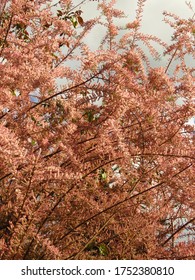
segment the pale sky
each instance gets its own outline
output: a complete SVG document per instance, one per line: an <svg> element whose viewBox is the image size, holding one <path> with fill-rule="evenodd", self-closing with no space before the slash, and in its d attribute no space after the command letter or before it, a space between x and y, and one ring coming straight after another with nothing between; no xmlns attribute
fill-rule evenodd
<svg viewBox="0 0 195 280"><path fill-rule="evenodd" d="M164 16L162 14L165 10L178 15L184 18L189 18L193 16L192 11L188 8L186 4L186 0L147 0L144 7L142 31L145 33L155 35L166 42L170 42L171 34L172 36L172 29L166 24L163 21ZM137 2L137 0L116 0L116 7L124 11L128 18L121 19L119 22L120 25L124 25L128 22L130 22L134 19ZM83 12L82 16L85 21L89 20L99 15L99 11L97 9L98 1L86 1L86 4L80 6ZM104 30L101 26L94 28L87 40L87 42L93 49L102 38ZM79 4L82 0L72 0L75 5ZM195 10L195 1L190 2Z"/></svg>

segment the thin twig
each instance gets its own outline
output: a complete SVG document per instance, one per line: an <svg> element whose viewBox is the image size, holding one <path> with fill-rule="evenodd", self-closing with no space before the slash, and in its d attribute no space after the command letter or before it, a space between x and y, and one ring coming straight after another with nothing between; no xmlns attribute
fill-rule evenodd
<svg viewBox="0 0 195 280"><path fill-rule="evenodd" d="M166 183L166 181L163 181L159 183L136 194L126 198L121 201L118 202L108 207L97 213L85 220L80 223L72 229L70 230L66 233L60 238L59 237L58 242L55 243L55 245L60 241L62 240L72 232L74 231L81 226L85 224L91 220L104 213L114 208L127 202L128 201L133 199L141 195L159 187ZM184 168L178 172L173 175L172 178L176 177L179 174L183 172L192 166L192 164L191 164L189 165L188 165Z"/></svg>
<svg viewBox="0 0 195 280"><path fill-rule="evenodd" d="M174 232L173 231L173 235L172 233L171 236L164 241L161 245L163 246L167 243L173 238L174 238L175 235L186 227L186 226L194 221L195 221L195 217L193 218L180 227Z"/></svg>
<svg viewBox="0 0 195 280"><path fill-rule="evenodd" d="M73 254L66 259L72 259L74 257L76 260L80 254L81 253L85 250L90 243L95 239L106 226L110 221L116 213L116 210L114 213L109 216L109 217L103 225L90 239L77 253Z"/></svg>

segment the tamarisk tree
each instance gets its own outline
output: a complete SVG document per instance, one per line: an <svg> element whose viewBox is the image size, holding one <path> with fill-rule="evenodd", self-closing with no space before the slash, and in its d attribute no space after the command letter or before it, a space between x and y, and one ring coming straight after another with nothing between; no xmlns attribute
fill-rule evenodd
<svg viewBox="0 0 195 280"><path fill-rule="evenodd" d="M190 19L183 19L173 14L165 13L165 20L173 29L173 37L169 45L155 37L141 33L143 10L146 1L139 0L134 21L128 23L122 30L115 24L115 20L124 17L124 13L114 7L115 1L99 1L98 6L101 16L85 22L82 6L86 1L81 1L80 7L70 0L62 0L57 2L46 0L1 0L0 14L0 259L7 259L193 259L195 255L193 243L195 214L194 207L195 188L194 183L194 128L187 121L194 116L194 69L186 63L186 57L194 57L194 41L195 27L193 19L193 11ZM96 25L103 25L106 29L106 35L94 51L88 46L86 38ZM145 44L154 60L160 56L167 60L167 67L153 67L151 61L142 47ZM165 50L161 54L153 47L157 44ZM182 104L178 105L178 97L183 99Z"/></svg>

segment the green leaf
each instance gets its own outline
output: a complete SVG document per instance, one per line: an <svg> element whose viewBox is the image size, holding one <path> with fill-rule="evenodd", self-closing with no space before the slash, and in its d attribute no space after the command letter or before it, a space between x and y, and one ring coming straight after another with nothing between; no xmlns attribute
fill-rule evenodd
<svg viewBox="0 0 195 280"><path fill-rule="evenodd" d="M175 99L176 98L172 95L173 96L169 96L167 99L168 102L174 101Z"/></svg>
<svg viewBox="0 0 195 280"><path fill-rule="evenodd" d="M51 55L56 59L58 59L58 56L56 54L52 53Z"/></svg>
<svg viewBox="0 0 195 280"><path fill-rule="evenodd" d="M33 146L34 146L38 143L36 141L32 139L31 143L32 145Z"/></svg>
<svg viewBox="0 0 195 280"><path fill-rule="evenodd" d="M100 255L105 256L107 256L109 254L109 250L106 244L105 243L101 243L98 247Z"/></svg>
<svg viewBox="0 0 195 280"><path fill-rule="evenodd" d="M72 23L75 29L77 27L78 23L77 19L75 18L77 17L72 16L70 19L70 20Z"/></svg>
<svg viewBox="0 0 195 280"><path fill-rule="evenodd" d="M107 175L106 171L102 168L100 171L99 176L100 180L106 180L107 176Z"/></svg>
<svg viewBox="0 0 195 280"><path fill-rule="evenodd" d="M104 180L106 180L107 176L106 172L105 172L101 174L101 178Z"/></svg>
<svg viewBox="0 0 195 280"><path fill-rule="evenodd" d="M87 122L91 122L95 120L94 114L93 110L86 110L84 114L82 115L86 117L85 118L89 121Z"/></svg>
<svg viewBox="0 0 195 280"><path fill-rule="evenodd" d="M88 111L87 114L88 121L91 122L93 121L93 113L90 111Z"/></svg>
<svg viewBox="0 0 195 280"><path fill-rule="evenodd" d="M16 90L11 90L12 95L15 96L16 96L15 91Z"/></svg>
<svg viewBox="0 0 195 280"><path fill-rule="evenodd" d="M33 117L35 116L31 116L32 121L34 121L36 123L37 122L35 118Z"/></svg>
<svg viewBox="0 0 195 280"><path fill-rule="evenodd" d="M11 89L11 91L12 95L18 97L20 95L20 91L16 89L15 90Z"/></svg>
<svg viewBox="0 0 195 280"><path fill-rule="evenodd" d="M89 243L85 249L85 250L90 251L98 248L97 247L95 244L95 241L91 241L93 242Z"/></svg>

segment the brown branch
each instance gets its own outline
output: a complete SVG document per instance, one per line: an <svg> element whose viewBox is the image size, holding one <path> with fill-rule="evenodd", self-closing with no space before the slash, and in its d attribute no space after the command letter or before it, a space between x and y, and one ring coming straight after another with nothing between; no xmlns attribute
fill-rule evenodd
<svg viewBox="0 0 195 280"><path fill-rule="evenodd" d="M12 22L13 15L11 15L8 27L6 31L6 32L2 45L0 53L0 58L1 56L5 46L6 42L9 32Z"/></svg>
<svg viewBox="0 0 195 280"><path fill-rule="evenodd" d="M0 178L0 182L1 181L6 178L10 176L11 175L12 175L11 171L10 173L8 173L2 177Z"/></svg>
<svg viewBox="0 0 195 280"><path fill-rule="evenodd" d="M83 36L84 38L85 34L86 33L90 30L88 29L86 29L81 35L76 42L72 48L64 57L65 58L63 58L56 64L54 68L56 68L68 58L72 53L79 45L80 42Z"/></svg>
<svg viewBox="0 0 195 280"><path fill-rule="evenodd" d="M186 123L184 122L182 122L182 123L179 127L170 137L165 140L160 144L158 145L160 146L164 145L166 143L172 139L173 139L176 134L177 136L177 133L181 130L182 126Z"/></svg>
<svg viewBox="0 0 195 280"><path fill-rule="evenodd" d="M19 211L20 211L18 216L15 222L15 225L17 225L17 224L24 213L23 212L24 207L25 203L27 200L30 189L32 184L32 180L35 173L37 161L38 161L40 154L39 152L39 154L35 160L31 171L30 174L30 176L26 192L21 206ZM12 237L15 232L15 228L10 236L9 241L10 242L12 238ZM19 247L21 243L20 241L20 243L17 248L19 248ZM16 254L16 252L13 257L14 258ZM21 168L22 170L22 167Z"/></svg>
<svg viewBox="0 0 195 280"><path fill-rule="evenodd" d="M0 120L1 119L8 114L6 113L8 112L4 113L0 116Z"/></svg>
<svg viewBox="0 0 195 280"><path fill-rule="evenodd" d="M195 221L195 217L193 218L180 227L174 232L173 231L173 235L172 233L171 236L164 241L161 245L163 246L167 243L173 238L174 238L175 235L186 227L186 226L194 221Z"/></svg>
<svg viewBox="0 0 195 280"><path fill-rule="evenodd" d="M62 151L59 147L56 151L47 155L43 156L43 158L48 159L46 158L50 158L55 155L61 152L62 152Z"/></svg>
<svg viewBox="0 0 195 280"><path fill-rule="evenodd" d="M25 259L29 252L36 237L39 233L43 226L44 226L48 219L58 206L65 197L75 186L74 184L73 186L71 186L67 192L61 195L61 196L57 201L49 212L46 216L44 220L42 222L37 231L35 235L32 239L23 257L23 259Z"/></svg>
<svg viewBox="0 0 195 280"><path fill-rule="evenodd" d="M94 77L100 73L98 73L96 74L84 81L80 83L68 88L56 93L53 95L46 98L42 100L38 103L35 104L29 108L26 112L26 113L30 111L38 106L51 99L53 99L53 98L63 94L69 91L79 87L90 81L94 78L96 78Z"/></svg>
<svg viewBox="0 0 195 280"><path fill-rule="evenodd" d="M110 160L111 161L105 162L92 170L83 176L82 179L84 179L91 174L100 168L104 166L117 160L123 159L121 158L123 157L118 157L118 158Z"/></svg>
<svg viewBox="0 0 195 280"><path fill-rule="evenodd" d="M175 50L175 51L172 56L165 70L165 72L166 74L168 70L177 52L179 48L178 46Z"/></svg>
<svg viewBox="0 0 195 280"><path fill-rule="evenodd" d="M184 158L192 159L195 160L195 157L187 155L183 155L169 154L152 153L143 153L145 154L139 153L141 154L136 154L132 155L134 154L130 155L133 157L140 156L156 156L169 157Z"/></svg>
<svg viewBox="0 0 195 280"><path fill-rule="evenodd" d="M100 233L106 226L110 221L116 213L116 211L113 213L112 213L104 223L102 226L90 239L79 251L66 258L67 259L72 259L74 256L76 260L81 252L82 253L87 247Z"/></svg>
<svg viewBox="0 0 195 280"><path fill-rule="evenodd" d="M126 198L121 201L118 202L108 207L97 213L85 220L80 223L72 229L70 230L66 233L60 238L58 240L54 245L55 245L60 241L62 240L72 232L76 230L78 228L91 220L104 213L120 205L141 195L159 187L160 186L166 183L166 181L163 181L141 192ZM173 178L176 177L176 176L192 166L192 164L190 164L172 176Z"/></svg>
<svg viewBox="0 0 195 280"><path fill-rule="evenodd" d="M120 61L121 58L119 58L115 61L113 61L105 65L96 73L91 76L91 77L80 83L63 90L52 95L46 98L35 104L29 108L27 109L26 113L28 112L47 101L56 97L65 93L81 86L84 85L95 78L105 70L110 68L110 66L111 66L117 62Z"/></svg>

